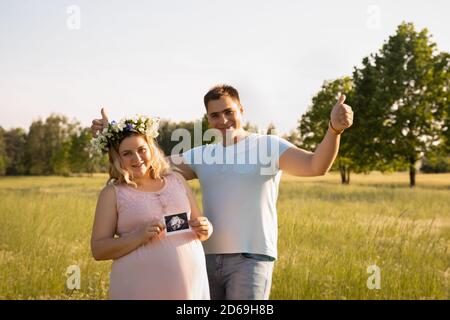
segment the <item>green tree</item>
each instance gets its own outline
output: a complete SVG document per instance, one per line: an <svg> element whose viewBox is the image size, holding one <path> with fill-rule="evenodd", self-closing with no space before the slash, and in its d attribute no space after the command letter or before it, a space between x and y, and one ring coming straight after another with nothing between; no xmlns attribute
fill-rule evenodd
<svg viewBox="0 0 450 320"><path fill-rule="evenodd" d="M174 147L180 143L185 143L191 148L198 145L202 145L203 125L199 120L190 122L183 121L181 122L172 122L168 120L160 120L159 135L157 138L157 142L166 155L171 155ZM176 135L173 135L174 131L177 130L182 131L183 129L187 131L187 136L183 135L178 139ZM194 130L196 126L202 130L200 134L197 138L194 134ZM196 138L201 140L200 141L196 141L195 137ZM188 139L188 141L184 141L184 139Z"/></svg>
<svg viewBox="0 0 450 320"><path fill-rule="evenodd" d="M243 127L244 130L248 132L254 133L258 133L259 131L258 127L256 125L249 123L251 122L246 122Z"/></svg>
<svg viewBox="0 0 450 320"><path fill-rule="evenodd" d="M209 127L206 114L202 118L194 121L190 121L172 122L168 120L160 120L159 135L157 138L157 142L162 149L166 155L170 155L175 146L182 142L182 139L190 139L186 142L190 149L191 148L208 143L213 143L214 141L209 141L204 139L204 134ZM183 138L177 138L177 136L172 134L178 129L183 129L187 130L188 137L183 136ZM195 131L197 127L198 132Z"/></svg>
<svg viewBox="0 0 450 320"><path fill-rule="evenodd" d="M79 127L79 122L70 122L67 117L60 115L53 114L46 119L45 128L45 134L48 141L46 148L46 153L48 154L50 161L48 170L46 174L51 174L68 175L70 172L70 160L71 136L76 133Z"/></svg>
<svg viewBox="0 0 450 320"><path fill-rule="evenodd" d="M361 68L355 68L353 75L354 88L352 96L352 106L354 113L354 120L352 128L352 133L348 140L352 147L351 155L351 159L354 165L357 166L359 171L367 173L373 170L379 170L383 172L397 170L402 168L402 162L395 159L385 159L386 149L391 145L390 139L390 133L388 129L393 120L388 107L386 107L390 102L385 100L389 99L384 89L379 86L379 75L382 71L380 65L376 64L375 54L368 57L364 57Z"/></svg>
<svg viewBox="0 0 450 320"><path fill-rule="evenodd" d="M90 147L90 143L92 136L89 128L81 128L76 131L71 135L70 140L69 146L68 155L70 166L70 171L73 173L89 173L91 174L99 169L96 163L96 159L92 159Z"/></svg>
<svg viewBox="0 0 450 320"><path fill-rule="evenodd" d="M429 154L423 159L422 164L420 170L425 173L443 173L450 172L450 155L448 154L443 154L442 152L438 152L434 154Z"/></svg>
<svg viewBox="0 0 450 320"><path fill-rule="evenodd" d="M300 134L298 129L293 129L288 133L282 136L282 138L290 142L298 147L302 146L302 142Z"/></svg>
<svg viewBox="0 0 450 320"><path fill-rule="evenodd" d="M358 154L354 153L358 163L362 162L362 157L366 157L369 167L374 165L381 170L394 170L404 168L409 169L410 187L415 187L416 162L435 149L442 141L443 118L446 113L442 110L448 107L448 71L448 62L445 57L437 53L436 44L431 41L426 29L416 32L412 23L402 23L397 29L396 34L390 37L378 53L363 60L363 68L355 70L353 78L355 83L355 120L354 145L360 141Z"/></svg>
<svg viewBox="0 0 450 320"><path fill-rule="evenodd" d="M267 129L266 134L269 135L278 135L278 131L273 123L270 123Z"/></svg>
<svg viewBox="0 0 450 320"><path fill-rule="evenodd" d="M48 163L47 165L48 159L46 152L45 141L45 129L44 124L41 119L37 120L38 121L33 121L30 126L25 145L25 152L26 174L37 175L49 174Z"/></svg>
<svg viewBox="0 0 450 320"><path fill-rule="evenodd" d="M40 119L32 123L28 134L25 149L25 159L28 166L28 173L34 175L65 174L70 173L70 161L69 157L70 143L70 138L76 131L79 126L77 122L70 122L67 117L60 115L52 114L46 119L45 123Z"/></svg>
<svg viewBox="0 0 450 320"><path fill-rule="evenodd" d="M436 101L436 104L440 105L436 115L438 128L441 129L442 135L442 140L438 147L439 151L443 154L450 154L450 54L446 52L441 52L434 58L434 71L433 84L430 88L430 90L434 90L433 95Z"/></svg>
<svg viewBox="0 0 450 320"><path fill-rule="evenodd" d="M26 132L21 128L13 128L4 132L4 140L5 138L7 164L6 171L6 175L22 175L27 173L27 166L25 162L25 148L27 136Z"/></svg>

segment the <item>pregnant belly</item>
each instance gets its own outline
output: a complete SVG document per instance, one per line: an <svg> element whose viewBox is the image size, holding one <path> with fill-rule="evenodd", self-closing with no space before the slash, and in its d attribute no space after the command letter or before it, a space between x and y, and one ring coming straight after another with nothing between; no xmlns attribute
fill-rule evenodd
<svg viewBox="0 0 450 320"><path fill-rule="evenodd" d="M140 247L129 254L114 261L112 265L112 270L110 276L110 297L113 299L188 299L190 288L196 281L201 281L206 275L206 270L204 254L202 246L199 240L181 241L177 241L177 239L157 239L159 240Z"/></svg>

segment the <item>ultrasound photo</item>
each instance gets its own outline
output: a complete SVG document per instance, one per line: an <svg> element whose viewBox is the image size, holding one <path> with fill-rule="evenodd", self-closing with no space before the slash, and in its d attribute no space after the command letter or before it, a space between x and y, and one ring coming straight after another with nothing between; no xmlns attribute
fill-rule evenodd
<svg viewBox="0 0 450 320"><path fill-rule="evenodd" d="M164 218L164 222L166 226L166 234L169 235L176 234L184 232L187 232L191 230L189 225L188 222L188 217L186 212L182 213L165 215Z"/></svg>

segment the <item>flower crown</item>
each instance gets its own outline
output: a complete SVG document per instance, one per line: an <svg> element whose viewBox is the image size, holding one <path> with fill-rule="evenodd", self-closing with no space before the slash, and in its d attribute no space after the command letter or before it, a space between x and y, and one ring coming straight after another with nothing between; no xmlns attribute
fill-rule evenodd
<svg viewBox="0 0 450 320"><path fill-rule="evenodd" d="M126 133L135 132L155 139L158 135L158 131L160 119L141 115L137 115L132 118L122 118L119 122L113 121L101 132L97 131L97 137L91 139L91 144L94 150L98 152L107 152L114 142L121 141Z"/></svg>

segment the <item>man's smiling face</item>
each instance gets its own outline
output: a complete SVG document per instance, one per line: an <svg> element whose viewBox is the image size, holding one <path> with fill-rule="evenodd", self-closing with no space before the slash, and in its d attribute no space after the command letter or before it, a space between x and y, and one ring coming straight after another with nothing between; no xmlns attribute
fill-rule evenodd
<svg viewBox="0 0 450 320"><path fill-rule="evenodd" d="M231 137L235 137L242 127L242 119L243 109L241 105L229 96L223 96L218 99L209 101L207 107L207 115L208 121L211 127L219 130L224 139L227 133L231 133Z"/></svg>

